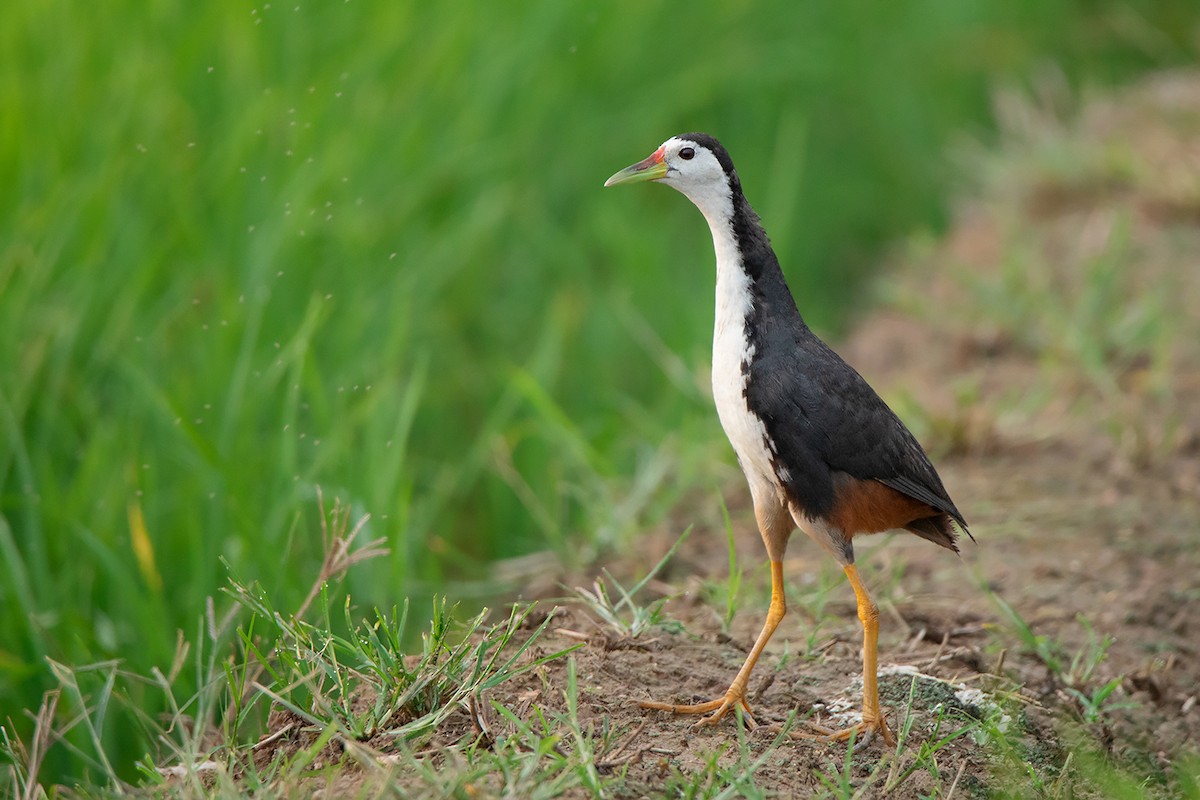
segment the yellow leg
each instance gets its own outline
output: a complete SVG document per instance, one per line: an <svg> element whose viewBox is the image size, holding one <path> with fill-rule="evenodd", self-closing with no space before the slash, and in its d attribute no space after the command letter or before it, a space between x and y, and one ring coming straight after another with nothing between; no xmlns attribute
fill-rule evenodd
<svg viewBox="0 0 1200 800"><path fill-rule="evenodd" d="M843 730L832 730L816 726L818 731L834 740L845 740L857 732L859 741L865 743L875 734L879 734L887 747L895 746L894 738L888 727L880 706L878 692L877 642L878 638L878 609L863 585L853 564L844 566L845 573L856 595L858 614L864 630L863 661L863 678L864 690L862 716L862 723Z"/></svg>
<svg viewBox="0 0 1200 800"><path fill-rule="evenodd" d="M746 689L750 675L763 650L786 613L784 590L782 562L773 560L771 564L772 594L769 610L763 627L751 651L724 696L705 703L690 705L683 705L646 701L639 704L642 708L669 711L678 714L710 714L698 721L697 726L716 724L731 710L737 707L741 708L748 723L753 727L755 723L746 700Z"/></svg>

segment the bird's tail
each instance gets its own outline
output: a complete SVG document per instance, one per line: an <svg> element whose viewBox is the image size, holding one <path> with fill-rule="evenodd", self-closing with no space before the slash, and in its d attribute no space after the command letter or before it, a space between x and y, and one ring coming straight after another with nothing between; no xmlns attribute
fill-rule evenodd
<svg viewBox="0 0 1200 800"><path fill-rule="evenodd" d="M906 526L906 530L939 545L958 553L959 549L957 543L956 523L949 514L943 513L915 520Z"/></svg>

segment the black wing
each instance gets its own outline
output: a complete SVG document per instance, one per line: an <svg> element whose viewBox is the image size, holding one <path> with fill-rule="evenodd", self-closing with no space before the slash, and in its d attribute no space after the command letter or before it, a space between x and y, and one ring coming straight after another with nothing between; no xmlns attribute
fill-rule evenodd
<svg viewBox="0 0 1200 800"><path fill-rule="evenodd" d="M903 423L861 376L801 323L797 325L761 325L755 332L763 339L756 351L765 355L751 363L752 377L747 390L747 403L762 418L775 447L778 461L787 468L787 490L812 516L826 513L833 504L832 472L841 471L861 480L876 480L951 516L966 532L966 521L955 506L923 449Z"/></svg>

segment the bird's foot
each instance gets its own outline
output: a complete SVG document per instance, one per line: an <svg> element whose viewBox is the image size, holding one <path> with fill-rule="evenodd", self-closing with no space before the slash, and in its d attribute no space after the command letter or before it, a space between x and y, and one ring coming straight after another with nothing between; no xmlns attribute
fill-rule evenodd
<svg viewBox="0 0 1200 800"><path fill-rule="evenodd" d="M743 718L750 729L754 729L757 724L746 701L744 690L736 686L731 686L724 696L705 703L690 705L680 705L650 701L643 701L638 704L642 709L669 711L675 714L698 714L705 715L692 726L696 728L716 725L731 711L740 707Z"/></svg>
<svg viewBox="0 0 1200 800"><path fill-rule="evenodd" d="M807 723L808 727L812 729L812 733L796 731L791 734L793 738L817 739L827 741L847 741L853 737L855 748L868 746L878 734L885 746L889 747L895 747L895 739L882 714L877 716L865 718L862 722L844 729L833 729L811 722Z"/></svg>

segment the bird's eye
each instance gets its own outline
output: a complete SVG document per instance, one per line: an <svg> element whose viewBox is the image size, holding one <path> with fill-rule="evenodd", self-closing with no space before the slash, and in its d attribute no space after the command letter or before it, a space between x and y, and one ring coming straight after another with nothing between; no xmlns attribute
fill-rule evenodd
<svg viewBox="0 0 1200 800"><path fill-rule="evenodd" d="M695 150L690 147L685 147L679 151L679 155L682 159L687 160L691 160L695 155Z"/></svg>

